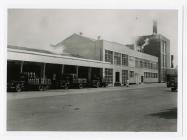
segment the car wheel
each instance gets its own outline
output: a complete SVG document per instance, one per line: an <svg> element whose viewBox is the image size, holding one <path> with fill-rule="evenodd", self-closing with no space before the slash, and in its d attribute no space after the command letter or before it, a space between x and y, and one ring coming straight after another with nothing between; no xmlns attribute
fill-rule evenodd
<svg viewBox="0 0 187 140"><path fill-rule="evenodd" d="M16 93L17 92L21 92L22 90L21 85L19 84L17 84L15 88Z"/></svg>

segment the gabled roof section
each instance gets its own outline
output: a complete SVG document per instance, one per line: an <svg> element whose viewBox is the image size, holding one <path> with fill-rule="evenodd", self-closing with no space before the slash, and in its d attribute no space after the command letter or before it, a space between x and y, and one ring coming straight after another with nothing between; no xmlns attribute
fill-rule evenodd
<svg viewBox="0 0 187 140"><path fill-rule="evenodd" d="M77 37L81 39L82 37L82 39L86 39L90 41L94 42L97 40L87 37L85 37L85 36L74 33L75 34L73 34L60 42L55 45L50 45L53 47L58 47L63 45L65 41L69 40L73 38L76 38Z"/></svg>
<svg viewBox="0 0 187 140"><path fill-rule="evenodd" d="M96 39L94 39L81 35L75 33L72 35L78 36L82 38L87 39L91 41L96 41Z"/></svg>

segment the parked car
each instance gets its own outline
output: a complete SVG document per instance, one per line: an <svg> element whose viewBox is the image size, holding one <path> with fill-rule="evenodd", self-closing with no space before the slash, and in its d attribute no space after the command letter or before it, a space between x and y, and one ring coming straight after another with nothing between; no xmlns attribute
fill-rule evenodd
<svg viewBox="0 0 187 140"><path fill-rule="evenodd" d="M91 86L96 88L101 87L106 87L108 85L105 79L103 78L98 77L94 79L91 81Z"/></svg>

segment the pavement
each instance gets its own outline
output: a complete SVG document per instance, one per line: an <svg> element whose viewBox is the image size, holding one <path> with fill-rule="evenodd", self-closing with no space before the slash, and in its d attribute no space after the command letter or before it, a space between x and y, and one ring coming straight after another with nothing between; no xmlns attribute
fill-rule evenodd
<svg viewBox="0 0 187 140"><path fill-rule="evenodd" d="M161 83L151 84L133 85L129 87L118 87L96 88L75 89L63 90L51 90L43 92L36 91L32 92L10 93L7 94L7 130L10 131L112 131L135 132L177 132L177 92L171 92L170 88L166 88L165 84Z"/></svg>
<svg viewBox="0 0 187 140"><path fill-rule="evenodd" d="M137 89L151 87L164 87L165 85L165 83L150 83L146 84L147 83L143 84L138 84L130 85L129 87L123 86L114 87L98 88L92 88L74 89L51 89L47 91L31 91L13 92L8 92L7 97L8 100L18 99L35 98L43 97L56 96L70 94L82 94L95 93L102 92L110 90L111 91L124 90Z"/></svg>

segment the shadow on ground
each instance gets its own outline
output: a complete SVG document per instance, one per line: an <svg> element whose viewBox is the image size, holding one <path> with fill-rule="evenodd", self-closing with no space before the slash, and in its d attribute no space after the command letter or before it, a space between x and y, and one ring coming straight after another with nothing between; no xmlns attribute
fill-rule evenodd
<svg viewBox="0 0 187 140"><path fill-rule="evenodd" d="M177 108L176 107L174 108L169 109L156 113L150 114L148 115L161 118L168 119L177 119Z"/></svg>

